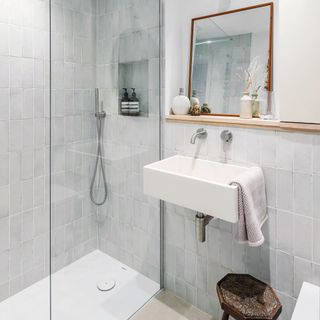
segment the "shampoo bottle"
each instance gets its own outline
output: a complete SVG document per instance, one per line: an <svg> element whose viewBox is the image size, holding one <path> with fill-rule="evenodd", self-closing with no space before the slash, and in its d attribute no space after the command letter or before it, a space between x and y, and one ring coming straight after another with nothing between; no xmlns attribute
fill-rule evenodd
<svg viewBox="0 0 320 320"><path fill-rule="evenodd" d="M254 117L259 117L260 115L260 101L258 99L258 94L256 90L252 95L252 112Z"/></svg>
<svg viewBox="0 0 320 320"><path fill-rule="evenodd" d="M123 88L124 92L123 96L121 100L121 105L120 110L122 114L129 114L129 97L128 93L127 88Z"/></svg>
<svg viewBox="0 0 320 320"><path fill-rule="evenodd" d="M129 114L132 115L138 115L140 112L140 104L139 100L136 95L135 88L132 88L132 93L131 98L129 104Z"/></svg>

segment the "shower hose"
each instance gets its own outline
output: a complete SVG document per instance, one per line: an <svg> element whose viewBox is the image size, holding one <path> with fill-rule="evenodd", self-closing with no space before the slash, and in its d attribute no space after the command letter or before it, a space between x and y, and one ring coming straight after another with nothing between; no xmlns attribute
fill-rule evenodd
<svg viewBox="0 0 320 320"><path fill-rule="evenodd" d="M106 202L107 198L107 183L106 179L105 166L103 156L103 145L102 147L103 139L103 118L98 116L97 117L97 134L98 138L97 147L97 153L96 158L95 165L91 182L90 189L90 196L91 200L94 204L98 206L102 206ZM94 188L95 190L95 183L98 178L97 188L99 192L100 188L101 179L102 178L103 182L103 186L104 192L103 197L101 201L95 199ZM101 173L101 177L100 175L98 177L98 168L100 162Z"/></svg>

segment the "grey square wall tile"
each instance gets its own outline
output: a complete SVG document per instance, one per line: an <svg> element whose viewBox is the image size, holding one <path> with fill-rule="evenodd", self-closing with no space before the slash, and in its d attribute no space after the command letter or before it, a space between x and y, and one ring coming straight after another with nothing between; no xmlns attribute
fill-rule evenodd
<svg viewBox="0 0 320 320"><path fill-rule="evenodd" d="M300 292L303 282L312 282L312 265L311 261L295 257L294 260L294 297L297 298Z"/></svg>
<svg viewBox="0 0 320 320"><path fill-rule="evenodd" d="M244 244L240 244L235 241L233 241L232 248L232 266L231 270L232 270L237 273L245 273L246 271L246 247Z"/></svg>
<svg viewBox="0 0 320 320"><path fill-rule="evenodd" d="M0 252L4 252L5 250L9 249L9 218L7 217L0 219Z"/></svg>
<svg viewBox="0 0 320 320"><path fill-rule="evenodd" d="M291 296L293 295L293 271L294 269L293 258L291 255L278 251L276 260L277 266L277 289Z"/></svg>
<svg viewBox="0 0 320 320"><path fill-rule="evenodd" d="M0 88L5 88L9 87L9 61L7 57L0 56Z"/></svg>
<svg viewBox="0 0 320 320"><path fill-rule="evenodd" d="M7 121L0 121L0 153L4 153L8 152L9 138L9 122Z"/></svg>
<svg viewBox="0 0 320 320"><path fill-rule="evenodd" d="M312 264L312 282L310 282L318 286L320 285L320 265L318 264Z"/></svg>
<svg viewBox="0 0 320 320"><path fill-rule="evenodd" d="M220 231L219 229L208 226L206 232L207 232L206 237L207 235L207 253L209 261L210 262L219 262L220 260Z"/></svg>
<svg viewBox="0 0 320 320"><path fill-rule="evenodd" d="M9 119L9 108L10 102L9 98L10 96L10 92L8 88L0 88L0 120L5 120ZM0 37L1 39L1 35Z"/></svg>
<svg viewBox="0 0 320 320"><path fill-rule="evenodd" d="M9 186L5 186L0 188L0 218L7 217L9 214L9 203L10 203L9 199L10 190Z"/></svg>
<svg viewBox="0 0 320 320"><path fill-rule="evenodd" d="M312 173L313 169L313 137L312 135L304 134L295 134L294 155L294 171L308 173Z"/></svg>
<svg viewBox="0 0 320 320"><path fill-rule="evenodd" d="M261 149L261 162L262 166L271 167L275 167L276 159L276 137L274 132L268 132L264 131L266 132L261 133L260 137Z"/></svg>
<svg viewBox="0 0 320 320"><path fill-rule="evenodd" d="M23 136L22 134L23 147L25 148L32 147L33 145L33 120L31 119L27 119L26 118L30 118L32 117L32 113L31 115L29 110L28 110L30 107L29 105L26 106L24 101L23 110L23 118L24 118L27 120L23 120L22 123L22 128ZM33 112L33 105L31 105L31 109L32 111L30 112ZM27 90L24 90L24 97L25 95L25 91Z"/></svg>
<svg viewBox="0 0 320 320"><path fill-rule="evenodd" d="M175 275L177 275L181 277L181 278L184 277L185 267L186 266L185 261L185 250L180 248L176 248L175 253Z"/></svg>
<svg viewBox="0 0 320 320"><path fill-rule="evenodd" d="M317 174L320 174L320 139L319 135L315 135L317 136L314 136L313 155L313 172Z"/></svg>
<svg viewBox="0 0 320 320"><path fill-rule="evenodd" d="M165 215L165 234L166 240L169 244L174 245L180 248L184 248L185 242L185 227L184 229L185 222L185 218L182 216L171 212Z"/></svg>
<svg viewBox="0 0 320 320"><path fill-rule="evenodd" d="M318 219L320 219L320 176L318 175L314 175L313 178L313 197L312 201L313 203L313 207L314 217Z"/></svg>
<svg viewBox="0 0 320 320"><path fill-rule="evenodd" d="M294 218L294 255L298 256L302 258L310 260L312 259L313 247L313 221L311 218L307 218L302 216L297 216L297 214Z"/></svg>
<svg viewBox="0 0 320 320"><path fill-rule="evenodd" d="M296 304L296 300L292 297L289 295L285 294L281 292L277 292L277 294L283 306L281 317L281 319L286 320L290 320L292 316L295 304Z"/></svg>
<svg viewBox="0 0 320 320"><path fill-rule="evenodd" d="M33 150L26 150L21 153L21 176L22 180L27 180L33 178L33 164L34 158Z"/></svg>
<svg viewBox="0 0 320 320"><path fill-rule="evenodd" d="M4 186L8 184L9 182L9 155L7 154L0 154L0 186Z"/></svg>
<svg viewBox="0 0 320 320"><path fill-rule="evenodd" d="M11 86L10 91L10 118L13 119L21 119L22 117L22 108L23 94L23 90L20 88L15 88Z"/></svg>
<svg viewBox="0 0 320 320"><path fill-rule="evenodd" d="M22 245L22 237L23 219L23 215L21 214L15 214L17 215L10 216L10 249L17 248Z"/></svg>
<svg viewBox="0 0 320 320"><path fill-rule="evenodd" d="M196 242L195 225L195 221L193 217L193 219L189 219L189 217L185 219L185 247L188 251L195 252L196 250Z"/></svg>
<svg viewBox="0 0 320 320"><path fill-rule="evenodd" d="M294 216L292 213L284 211L278 210L277 213L277 248L290 254L293 250L293 242L294 220Z"/></svg>
<svg viewBox="0 0 320 320"><path fill-rule="evenodd" d="M220 264L226 268L231 269L232 267L232 247L233 237L232 233L220 230L220 237L219 241L220 253Z"/></svg>
<svg viewBox="0 0 320 320"><path fill-rule="evenodd" d="M197 261L196 256L194 253L187 251L185 251L185 258L184 277L185 281L189 284L193 286L197 285L196 284L196 269Z"/></svg>
<svg viewBox="0 0 320 320"><path fill-rule="evenodd" d="M292 172L283 170L277 170L277 181L276 185L277 191L276 204L278 209L286 210L288 211L292 211L293 207L293 176Z"/></svg>
<svg viewBox="0 0 320 320"><path fill-rule="evenodd" d="M33 210L29 210L29 211L23 213L22 216L22 240L23 242L28 241L33 239L34 235L34 217Z"/></svg>
<svg viewBox="0 0 320 320"><path fill-rule="evenodd" d="M294 176L294 212L306 216L313 217L313 179L312 175L295 173Z"/></svg>
<svg viewBox="0 0 320 320"><path fill-rule="evenodd" d="M286 170L291 171L293 170L294 148L294 141L292 138L292 134L282 132L278 132L280 133L277 133L276 152L276 164L277 168Z"/></svg>
<svg viewBox="0 0 320 320"><path fill-rule="evenodd" d="M268 168L264 167L263 170L265 180L266 188L266 193L268 206L273 207L275 207L276 206L277 190L276 175L277 171L273 168Z"/></svg>
<svg viewBox="0 0 320 320"><path fill-rule="evenodd" d="M276 248L277 242L277 219L276 210L272 208L267 208L268 212L268 218L262 227L262 231L265 239L265 244L266 244L272 248Z"/></svg>
<svg viewBox="0 0 320 320"><path fill-rule="evenodd" d="M0 285L4 285L3 284L8 282L9 280L9 252L8 250L1 253L0 254Z"/></svg>
<svg viewBox="0 0 320 320"><path fill-rule="evenodd" d="M198 288L204 290L206 293L207 289L207 267L208 261L206 257L198 256L196 258L196 285L195 283L196 288Z"/></svg>
<svg viewBox="0 0 320 320"><path fill-rule="evenodd" d="M19 183L13 184L10 185L10 214L13 214L21 212L22 208L22 185L19 181Z"/></svg>
<svg viewBox="0 0 320 320"><path fill-rule="evenodd" d="M8 25L6 24L0 24L0 55L5 56L9 54L9 32Z"/></svg>
<svg viewBox="0 0 320 320"><path fill-rule="evenodd" d="M186 299L186 294L187 286L186 282L182 279L177 277L175 277L175 288L177 295L183 299Z"/></svg>
<svg viewBox="0 0 320 320"><path fill-rule="evenodd" d="M21 245L16 247L15 248L10 250L10 267L9 272L10 280L11 280L15 282L14 278L15 279L19 278L22 274L22 247ZM21 290L21 287L19 287L19 290Z"/></svg>
<svg viewBox="0 0 320 320"><path fill-rule="evenodd" d="M313 222L313 259L316 263L320 264L320 220L316 219Z"/></svg>
<svg viewBox="0 0 320 320"><path fill-rule="evenodd" d="M9 61L10 65L10 88L21 88L22 86L22 59L20 58L14 57L10 57Z"/></svg>

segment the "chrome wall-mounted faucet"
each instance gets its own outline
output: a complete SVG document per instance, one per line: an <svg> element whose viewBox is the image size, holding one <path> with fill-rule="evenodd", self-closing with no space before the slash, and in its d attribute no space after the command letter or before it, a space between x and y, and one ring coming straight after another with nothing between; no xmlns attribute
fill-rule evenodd
<svg viewBox="0 0 320 320"><path fill-rule="evenodd" d="M205 139L207 136L208 135L206 130L203 128L199 128L192 136L190 140L191 145L192 144L195 144L197 138L201 139Z"/></svg>
<svg viewBox="0 0 320 320"><path fill-rule="evenodd" d="M225 143L231 143L233 139L233 135L231 131L229 130L226 130L222 131L220 136L222 141Z"/></svg>

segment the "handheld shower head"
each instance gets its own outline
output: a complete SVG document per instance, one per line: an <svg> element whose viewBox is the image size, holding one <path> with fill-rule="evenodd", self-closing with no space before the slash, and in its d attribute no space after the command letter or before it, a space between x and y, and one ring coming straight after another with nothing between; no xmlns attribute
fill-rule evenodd
<svg viewBox="0 0 320 320"><path fill-rule="evenodd" d="M95 114L98 114L100 110L99 109L99 105L100 97L99 90L97 87L95 90Z"/></svg>

